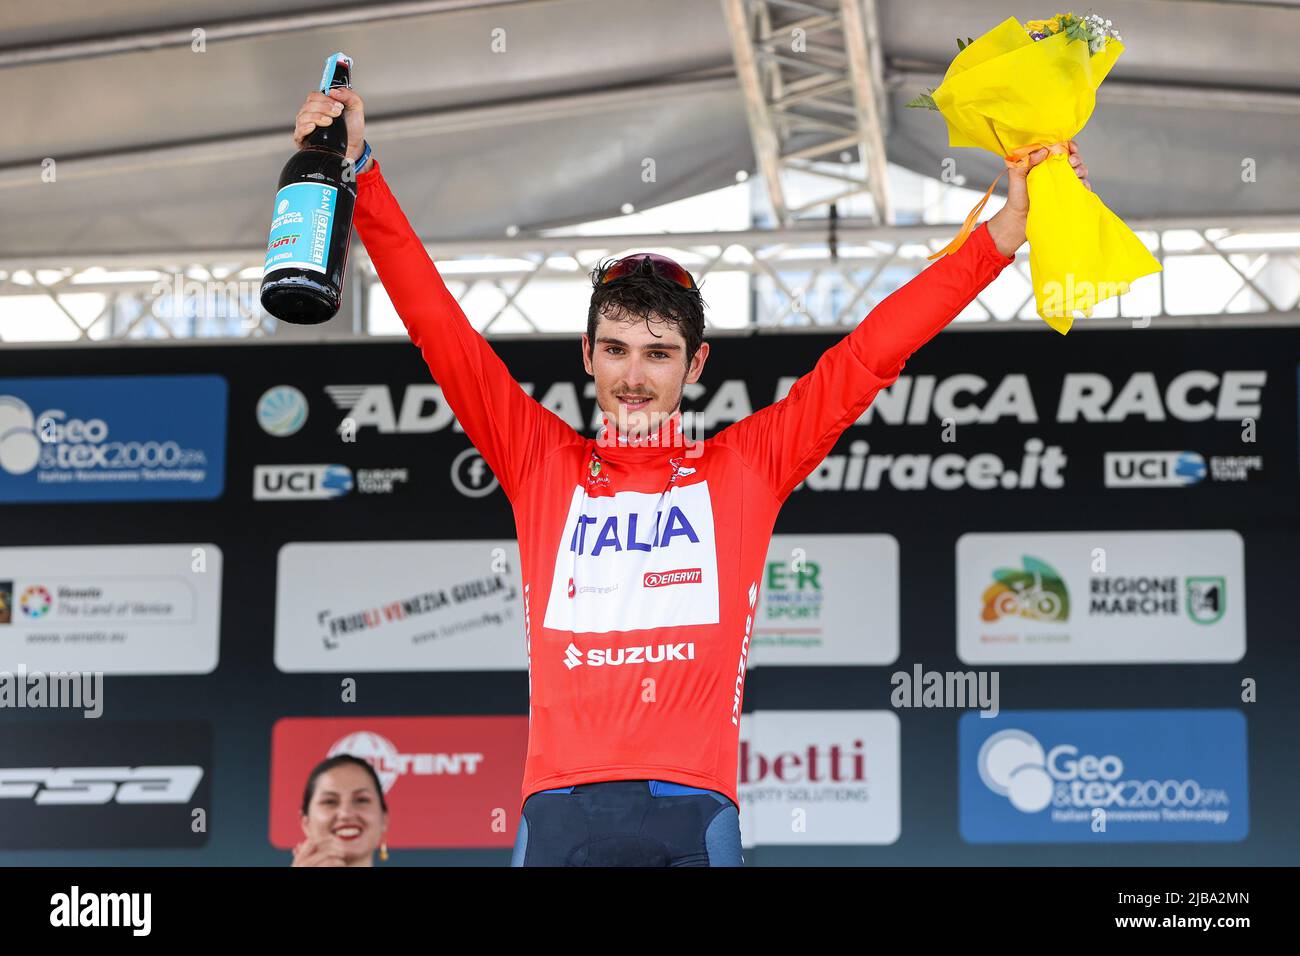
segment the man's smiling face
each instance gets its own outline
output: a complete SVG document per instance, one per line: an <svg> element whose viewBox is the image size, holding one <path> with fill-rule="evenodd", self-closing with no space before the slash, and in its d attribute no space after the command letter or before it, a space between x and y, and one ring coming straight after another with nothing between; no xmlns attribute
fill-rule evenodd
<svg viewBox="0 0 1300 956"><path fill-rule="evenodd" d="M647 321L640 317L620 312L613 319L602 312L597 324L594 342L585 333L582 338L584 368L595 378L598 403L613 427L626 437L642 437L657 431L671 414L680 407L684 385L696 382L700 376L709 350L708 343L702 343L688 364L686 339L673 324L660 320Z"/></svg>

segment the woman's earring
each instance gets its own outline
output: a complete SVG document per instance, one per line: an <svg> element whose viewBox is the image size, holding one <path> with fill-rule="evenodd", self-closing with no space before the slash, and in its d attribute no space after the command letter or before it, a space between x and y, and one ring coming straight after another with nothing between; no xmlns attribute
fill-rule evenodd
<svg viewBox="0 0 1300 956"><path fill-rule="evenodd" d="M386 841L381 842L380 853L380 857L381 861L387 861L389 856L386 844Z"/></svg>

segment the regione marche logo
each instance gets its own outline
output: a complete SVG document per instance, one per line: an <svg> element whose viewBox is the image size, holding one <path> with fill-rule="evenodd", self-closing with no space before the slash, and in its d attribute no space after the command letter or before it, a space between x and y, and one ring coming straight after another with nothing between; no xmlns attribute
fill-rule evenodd
<svg viewBox="0 0 1300 956"><path fill-rule="evenodd" d="M1023 568L1001 567L993 571L995 583L986 588L981 597L982 607L981 620L992 622L1005 617L1021 617L1039 621L1063 622L1069 619L1070 601L1069 592L1060 573L1045 561L1030 555L1023 555Z"/></svg>

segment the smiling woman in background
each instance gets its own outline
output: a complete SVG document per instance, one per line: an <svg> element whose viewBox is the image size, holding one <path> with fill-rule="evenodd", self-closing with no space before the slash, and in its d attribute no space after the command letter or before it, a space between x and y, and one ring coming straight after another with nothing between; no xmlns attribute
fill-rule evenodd
<svg viewBox="0 0 1300 956"><path fill-rule="evenodd" d="M303 797L301 823L306 839L294 848L292 866L322 866L365 867L374 866L374 852L378 847L381 859L387 860L385 837L388 827L388 810L377 774L369 763L351 755L339 755L323 761L314 768L309 776Z"/></svg>

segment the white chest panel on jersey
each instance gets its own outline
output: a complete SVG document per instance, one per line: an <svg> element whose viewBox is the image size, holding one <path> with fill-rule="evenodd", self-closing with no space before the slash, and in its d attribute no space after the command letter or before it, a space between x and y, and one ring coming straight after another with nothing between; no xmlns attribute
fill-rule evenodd
<svg viewBox="0 0 1300 956"><path fill-rule="evenodd" d="M661 494L622 491L612 496L588 497L581 486L575 487L556 557L551 589L543 624L547 628L573 632L599 632L719 623L719 601L714 517L707 480L686 486L672 485Z"/></svg>

